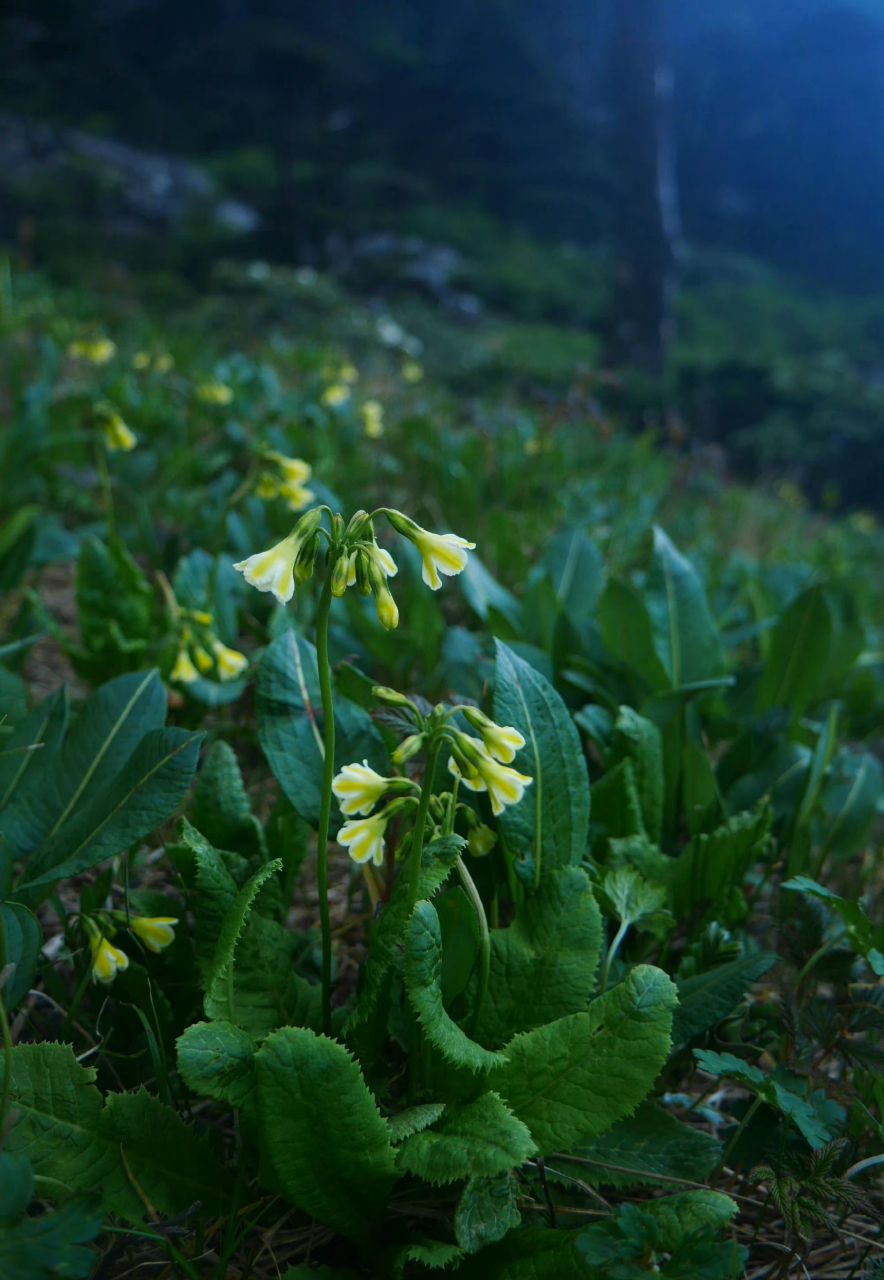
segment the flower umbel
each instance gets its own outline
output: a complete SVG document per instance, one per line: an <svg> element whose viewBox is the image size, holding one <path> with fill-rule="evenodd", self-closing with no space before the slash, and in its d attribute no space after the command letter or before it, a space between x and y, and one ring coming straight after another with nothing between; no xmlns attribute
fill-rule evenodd
<svg viewBox="0 0 884 1280"><path fill-rule="evenodd" d="M148 950L158 954L174 941L174 928L178 921L176 917L133 917L131 921L131 928Z"/></svg>

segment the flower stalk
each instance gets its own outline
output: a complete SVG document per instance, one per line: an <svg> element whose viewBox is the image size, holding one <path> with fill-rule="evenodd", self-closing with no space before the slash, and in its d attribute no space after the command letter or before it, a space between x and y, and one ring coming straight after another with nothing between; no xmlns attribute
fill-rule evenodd
<svg viewBox="0 0 884 1280"><path fill-rule="evenodd" d="M331 931L328 898L328 835L334 773L335 741L334 709L328 653L328 628L332 596L332 581L334 566L330 558L319 600L316 622L317 663L324 723L324 758L317 849L317 884L319 900L322 953L321 977L322 997L322 1021L324 1035L331 1036Z"/></svg>

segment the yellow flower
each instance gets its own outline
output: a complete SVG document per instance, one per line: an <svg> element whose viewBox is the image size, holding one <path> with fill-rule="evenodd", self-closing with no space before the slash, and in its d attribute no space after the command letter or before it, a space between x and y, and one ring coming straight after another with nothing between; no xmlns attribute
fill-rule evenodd
<svg viewBox="0 0 884 1280"><path fill-rule="evenodd" d="M346 385L340 384L334 384L323 391L321 398L322 403L327 407L332 408L339 408L348 402L350 398L350 390Z"/></svg>
<svg viewBox="0 0 884 1280"><path fill-rule="evenodd" d="M170 681L188 684L194 682L199 678L199 674L190 657L186 648L182 647L178 653L176 662L170 675Z"/></svg>
<svg viewBox="0 0 884 1280"><path fill-rule="evenodd" d="M269 472L262 472L259 477L255 491L257 497L263 501L271 501L279 494L282 486L279 477Z"/></svg>
<svg viewBox="0 0 884 1280"><path fill-rule="evenodd" d="M106 985L110 984L116 976L117 972L125 970L129 964L129 958L124 952L117 948L104 936L98 933L90 935L90 945L92 953L92 969L93 979Z"/></svg>
<svg viewBox="0 0 884 1280"><path fill-rule="evenodd" d="M477 708L466 708L463 713L466 719L480 735L485 749L498 760L506 764L512 763L517 751L525 746L525 739L515 728L508 726L499 726Z"/></svg>
<svg viewBox="0 0 884 1280"><path fill-rule="evenodd" d="M378 439L384 434L383 411L381 404L375 400L368 400L362 405L361 412L363 418L365 435L371 439Z"/></svg>
<svg viewBox="0 0 884 1280"><path fill-rule="evenodd" d="M197 385L196 390L197 397L205 403L222 406L229 405L233 398L233 392L230 387L218 380L214 380L209 382Z"/></svg>
<svg viewBox="0 0 884 1280"><path fill-rule="evenodd" d="M388 630L397 628L399 620L399 609L385 581L381 580L373 585L378 620L384 628Z"/></svg>
<svg viewBox="0 0 884 1280"><path fill-rule="evenodd" d="M133 368L137 370L144 370L149 368L151 361L151 357L148 351L137 351L133 357L132 362Z"/></svg>
<svg viewBox="0 0 884 1280"><path fill-rule="evenodd" d="M134 917L131 921L131 928L147 948L151 951L158 954L174 941L174 928L178 921L175 917Z"/></svg>
<svg viewBox="0 0 884 1280"><path fill-rule="evenodd" d="M422 366L416 361L407 361L402 368L402 377L405 382L412 385L419 383L424 378L424 371Z"/></svg>
<svg viewBox="0 0 884 1280"><path fill-rule="evenodd" d="M309 480L312 474L312 467L305 460L289 457L278 452L272 451L265 456L275 463L281 472L285 482L292 485L297 485Z"/></svg>
<svg viewBox="0 0 884 1280"><path fill-rule="evenodd" d="M253 555L233 566L242 572L247 583L261 591L272 592L279 604L283 605L289 601L294 593L294 565L302 543L301 539L292 534L268 550Z"/></svg>
<svg viewBox="0 0 884 1280"><path fill-rule="evenodd" d="M363 544L362 548L376 567L385 578L396 576L398 572L398 568L390 553L373 541L372 545ZM350 556L347 586L353 586L356 582L356 562L358 551L353 551Z"/></svg>
<svg viewBox="0 0 884 1280"><path fill-rule="evenodd" d="M389 788L388 780L369 767L366 760L362 765L357 763L346 765L334 779L332 785L333 792L337 799L342 813L348 816L360 814L367 815Z"/></svg>
<svg viewBox="0 0 884 1280"><path fill-rule="evenodd" d="M211 655L200 645L196 645L193 652L196 665L202 674L206 674L214 667L214 661Z"/></svg>
<svg viewBox="0 0 884 1280"><path fill-rule="evenodd" d="M193 621L202 626L211 627L213 620L213 615L209 612L201 610L188 610L187 614Z"/></svg>
<svg viewBox="0 0 884 1280"><path fill-rule="evenodd" d="M376 866L382 866L384 861L384 843L386 827L389 820L388 811L386 810L374 816L348 822L341 827L337 837L337 843L347 848L351 858L358 864L373 861Z"/></svg>
<svg viewBox="0 0 884 1280"><path fill-rule="evenodd" d="M476 792L487 791L491 800L493 813L498 816L505 807L519 803L523 796L525 787L532 783L533 779L497 761L485 750L481 740L458 733L458 744L478 772L478 776L472 779L461 773L454 759L449 757L448 767L453 774L460 775L464 786Z"/></svg>
<svg viewBox="0 0 884 1280"><path fill-rule="evenodd" d="M68 351L69 357L85 359L96 365L102 365L110 361L116 353L116 346L114 342L106 338L88 341L77 341L70 344Z"/></svg>
<svg viewBox="0 0 884 1280"><path fill-rule="evenodd" d="M483 857L490 853L497 841L497 834L485 824L480 823L469 831L467 844L470 854L475 857Z"/></svg>
<svg viewBox="0 0 884 1280"><path fill-rule="evenodd" d="M283 482L279 485L278 494L286 500L288 509L292 511L298 511L309 505L314 500L315 493L299 484Z"/></svg>
<svg viewBox="0 0 884 1280"><path fill-rule="evenodd" d="M212 643L212 649L217 661L219 676L224 681L237 678L248 666L248 658L242 653L224 645L217 637Z"/></svg>
<svg viewBox="0 0 884 1280"><path fill-rule="evenodd" d="M349 384L353 384L357 381L359 376L358 371L352 363L347 363L341 367L338 376L343 383Z"/></svg>
<svg viewBox="0 0 884 1280"><path fill-rule="evenodd" d="M400 512L387 510L386 514L391 525L417 547L423 562L422 573L423 581L435 591L442 586L440 575L453 576L463 571L467 563L466 551L474 548L475 544L453 534L433 534L422 528Z"/></svg>
<svg viewBox="0 0 884 1280"><path fill-rule="evenodd" d="M109 453L118 451L129 452L137 446L137 438L135 434L118 414L113 414L102 424L105 446Z"/></svg>

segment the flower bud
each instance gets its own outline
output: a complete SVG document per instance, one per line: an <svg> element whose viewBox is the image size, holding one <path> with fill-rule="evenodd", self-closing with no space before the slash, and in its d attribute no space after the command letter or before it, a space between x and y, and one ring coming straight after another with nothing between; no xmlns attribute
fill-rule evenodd
<svg viewBox="0 0 884 1280"><path fill-rule="evenodd" d="M340 555L336 561L332 570L331 587L332 596L341 597L344 593L346 589L349 572L349 558L345 555Z"/></svg>
<svg viewBox="0 0 884 1280"><path fill-rule="evenodd" d="M385 686L375 685L372 689L373 696L385 705L399 707L408 707L414 711L414 703L404 695L389 687Z"/></svg>
<svg viewBox="0 0 884 1280"><path fill-rule="evenodd" d="M371 594L372 587L371 564L371 559L365 548L359 547L355 554L355 577L357 589L361 596L366 597Z"/></svg>
<svg viewBox="0 0 884 1280"><path fill-rule="evenodd" d="M460 747L457 742L451 742L451 755L455 762L459 771L464 778L471 779L478 777L478 771L474 764L470 761Z"/></svg>
<svg viewBox="0 0 884 1280"><path fill-rule="evenodd" d="M313 508L305 513L296 524L292 532L295 537L302 543L310 539L316 534L321 522L322 512L320 508Z"/></svg>
<svg viewBox="0 0 884 1280"><path fill-rule="evenodd" d="M478 708L474 707L463 707L462 712L463 716L472 727L481 732L482 728L496 727L489 717Z"/></svg>
<svg viewBox="0 0 884 1280"><path fill-rule="evenodd" d="M369 535L371 522L369 514L363 510L359 510L351 518L345 532L345 537L348 542L352 544Z"/></svg>
<svg viewBox="0 0 884 1280"><path fill-rule="evenodd" d="M295 584L301 584L312 576L316 557L320 549L321 541L318 533L314 533L301 547L295 562L293 573Z"/></svg>
<svg viewBox="0 0 884 1280"><path fill-rule="evenodd" d="M424 745L424 737L422 733L411 735L404 739L394 751L391 758L394 764L401 766L420 752Z"/></svg>
<svg viewBox="0 0 884 1280"><path fill-rule="evenodd" d="M332 518L332 534L335 542L340 542L344 532L344 523L343 518L339 513L335 513Z"/></svg>
<svg viewBox="0 0 884 1280"><path fill-rule="evenodd" d="M389 524L399 533L409 539L413 539L414 533L419 531L419 527L415 523L402 513L396 510L391 510L387 509L385 513Z"/></svg>

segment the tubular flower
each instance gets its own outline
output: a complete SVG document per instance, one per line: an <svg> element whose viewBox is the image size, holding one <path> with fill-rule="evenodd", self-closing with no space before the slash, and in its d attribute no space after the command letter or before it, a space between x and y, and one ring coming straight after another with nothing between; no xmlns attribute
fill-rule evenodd
<svg viewBox="0 0 884 1280"><path fill-rule="evenodd" d="M367 815L382 796L389 790L390 781L369 767L366 760L361 765L357 763L346 765L335 777L332 784L332 790L337 799L342 813L348 816L360 814Z"/></svg>
<svg viewBox="0 0 884 1280"><path fill-rule="evenodd" d="M362 405L361 412L364 424L365 435L370 439L377 439L384 435L383 408L377 400L368 400Z"/></svg>
<svg viewBox="0 0 884 1280"><path fill-rule="evenodd" d="M371 545L363 544L361 549L365 551L371 562L380 572L384 578L395 577L398 572L398 567L389 552L374 541ZM356 561L359 550L355 550L350 557L347 585L352 587L356 582Z"/></svg>
<svg viewBox="0 0 884 1280"><path fill-rule="evenodd" d="M494 759L485 749L480 739L472 738L459 733L458 743L467 758L477 771L478 777L471 778L461 771L453 758L449 759L448 767L452 773L461 775L463 785L476 792L487 791L491 801L493 813L497 816L508 806L517 804L523 797L525 787L533 783L533 778L522 774Z"/></svg>
<svg viewBox="0 0 884 1280"><path fill-rule="evenodd" d="M390 816L389 810L385 809L376 815L348 822L341 827L337 837L337 842L348 849L350 857L359 864L371 861L378 867L383 866L385 833Z"/></svg>
<svg viewBox="0 0 884 1280"><path fill-rule="evenodd" d="M265 471L260 474L255 489L255 493L258 498L263 501L271 501L277 497L281 490L281 483L279 477L270 472Z"/></svg>
<svg viewBox="0 0 884 1280"><path fill-rule="evenodd" d="M487 752L500 762L510 764L514 759L517 751L525 746L525 739L515 728L508 726L499 726L478 709L466 708L463 714L472 727L478 731Z"/></svg>
<svg viewBox="0 0 884 1280"><path fill-rule="evenodd" d="M199 677L199 673L193 663L186 648L183 647L179 650L175 664L169 678L174 682L187 684L195 682Z"/></svg>
<svg viewBox="0 0 884 1280"><path fill-rule="evenodd" d="M132 930L149 950L158 954L174 941L174 928L178 921L176 917L134 917L131 921Z"/></svg>
<svg viewBox="0 0 884 1280"><path fill-rule="evenodd" d="M399 616L398 607L385 581L382 579L373 583L373 590L375 598L377 617L382 626L387 630L398 628Z"/></svg>
<svg viewBox="0 0 884 1280"><path fill-rule="evenodd" d="M278 452L273 451L268 453L267 457L277 465L286 482L292 484L299 484L308 481L312 474L312 467L307 462L300 459L288 457Z"/></svg>
<svg viewBox="0 0 884 1280"><path fill-rule="evenodd" d="M329 387L322 393L321 400L324 405L329 408L339 408L346 404L350 398L350 388L340 382Z"/></svg>
<svg viewBox="0 0 884 1280"><path fill-rule="evenodd" d="M129 958L124 952L117 948L104 936L96 933L90 935L90 945L92 953L92 971L93 979L103 984L108 985L112 982L118 972L126 969L129 964Z"/></svg>
<svg viewBox="0 0 884 1280"><path fill-rule="evenodd" d="M497 842L497 834L485 824L481 823L469 831L467 843L470 854L475 857L483 857L490 853Z"/></svg>
<svg viewBox="0 0 884 1280"><path fill-rule="evenodd" d="M110 361L116 353L116 346L114 342L106 338L88 341L75 341L68 347L68 355L74 358L84 359L96 365L103 365Z"/></svg>
<svg viewBox="0 0 884 1280"><path fill-rule="evenodd" d="M432 534L401 513L387 511L387 518L396 530L413 542L420 554L423 562L422 575L424 582L434 590L438 590L442 585L440 575L453 576L462 572L467 564L466 551L474 548L475 544L453 534Z"/></svg>
<svg viewBox="0 0 884 1280"><path fill-rule="evenodd" d="M102 425L105 446L109 453L118 451L129 452L137 446L137 436L118 414L112 414Z"/></svg>
<svg viewBox="0 0 884 1280"><path fill-rule="evenodd" d="M214 665L214 661L211 655L200 645L196 645L193 650L193 654L195 661L197 667L201 673L206 674L211 670Z"/></svg>
<svg viewBox="0 0 884 1280"><path fill-rule="evenodd" d="M222 681L234 679L240 675L248 666L248 659L244 654L225 645L217 638L212 641L212 648L217 664L219 675Z"/></svg>
<svg viewBox="0 0 884 1280"><path fill-rule="evenodd" d="M279 604L284 605L289 601L294 593L294 567L301 545L301 539L293 533L270 549L253 555L233 566L242 572L248 584L264 592L272 592Z"/></svg>

